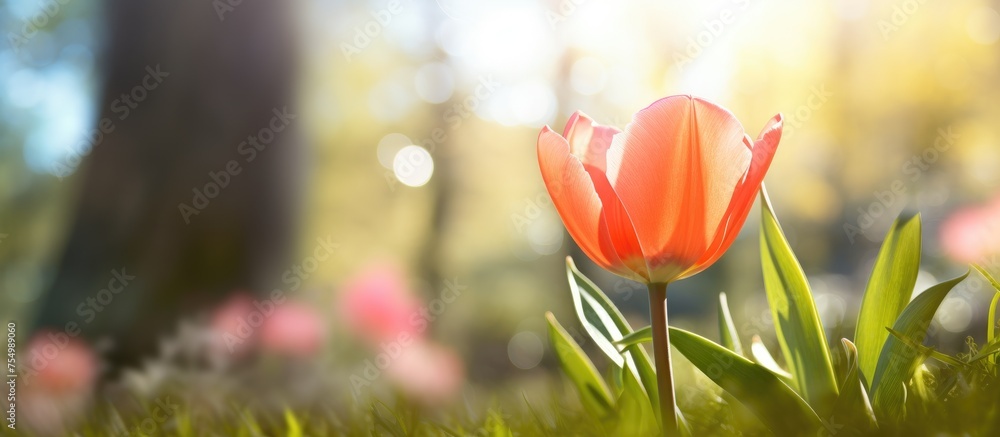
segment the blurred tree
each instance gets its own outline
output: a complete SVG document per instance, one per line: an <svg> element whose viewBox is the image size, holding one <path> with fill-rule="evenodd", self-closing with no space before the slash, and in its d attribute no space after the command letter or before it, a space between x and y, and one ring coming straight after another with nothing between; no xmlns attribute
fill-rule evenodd
<svg viewBox="0 0 1000 437"><path fill-rule="evenodd" d="M112 346L108 358L114 371L136 363L157 349L157 339L172 331L178 319L190 315L237 289L269 293L288 267L300 176L297 115L292 102L298 59L293 19L294 9L289 2L151 1L107 0L105 14L108 30L98 128L105 130L72 182L78 186L78 199L61 258L37 318L37 327L63 330L70 321L82 327L82 335L92 340L111 338Z"/></svg>

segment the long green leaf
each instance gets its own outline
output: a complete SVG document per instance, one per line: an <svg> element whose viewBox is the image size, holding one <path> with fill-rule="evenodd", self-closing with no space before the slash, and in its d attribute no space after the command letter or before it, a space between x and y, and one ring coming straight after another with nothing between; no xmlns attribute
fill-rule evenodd
<svg viewBox="0 0 1000 437"><path fill-rule="evenodd" d="M921 249L921 216L917 214L907 218L901 217L897 218L882 245L875 263L864 294L854 336L858 355L858 364L867 381L872 381L883 345L889 334L885 328L891 327L909 302L915 285L919 268Z"/></svg>
<svg viewBox="0 0 1000 437"><path fill-rule="evenodd" d="M652 330L651 326L646 326L626 335L621 339L614 343L623 349L630 346L652 341Z"/></svg>
<svg viewBox="0 0 1000 437"><path fill-rule="evenodd" d="M848 373L841 386L839 395L833 410L833 417L837 418L841 423L848 423L858 428L854 434L867 434L878 428L877 421L866 391L866 385L859 367L858 352L854 344L846 339L841 339L847 359Z"/></svg>
<svg viewBox="0 0 1000 437"><path fill-rule="evenodd" d="M545 315L548 322L550 338L560 362L563 370L579 391L582 403L587 410L598 417L607 417L613 413L613 402L609 389L591 361L585 354L579 346L558 322L550 311Z"/></svg>
<svg viewBox="0 0 1000 437"><path fill-rule="evenodd" d="M897 338L890 336L886 341L880 354L872 385L873 406L878 417L889 417L900 418L904 415L903 407L906 396L906 385L915 370L929 355L913 349ZM914 298L896 321L892 329L917 344L922 344L934 315L940 304L951 290L968 276L968 271L964 275L931 287Z"/></svg>
<svg viewBox="0 0 1000 437"><path fill-rule="evenodd" d="M761 226L761 255L765 289L775 324L778 341L785 359L795 380L795 389L818 411L825 411L827 406L836 397L838 389L826 338L804 273L788 244L776 218L766 191L762 185L761 192L762 217Z"/></svg>
<svg viewBox="0 0 1000 437"><path fill-rule="evenodd" d="M718 319L720 335L720 341L723 346L742 356L744 354L742 344L739 335L732 318L730 311L726 294L722 291L719 295L718 308Z"/></svg>
<svg viewBox="0 0 1000 437"><path fill-rule="evenodd" d="M755 362L766 368L779 377L782 381L791 386L794 385L794 377L788 372L780 367L758 335L753 335L751 342L751 354Z"/></svg>
<svg viewBox="0 0 1000 437"><path fill-rule="evenodd" d="M599 349L618 367L624 367L624 357L612 343L622 338L623 334L621 327L617 325L610 313L601 306L594 296L599 292L597 286L577 271L570 258L567 258L567 272L574 308L581 324Z"/></svg>
<svg viewBox="0 0 1000 437"><path fill-rule="evenodd" d="M820 419L804 400L770 371L723 347L695 334L676 328L670 327L670 343L696 367L751 411L767 427L778 436L793 435L815 435L822 425Z"/></svg>
<svg viewBox="0 0 1000 437"><path fill-rule="evenodd" d="M634 331L621 313L610 300L593 282L579 271L571 258L567 256L567 274L576 312L578 317L590 336L602 351L618 366L627 365L631 372L635 372L645 388L654 411L658 411L659 400L655 372L652 362L645 350L639 345L624 346L622 352L613 344Z"/></svg>

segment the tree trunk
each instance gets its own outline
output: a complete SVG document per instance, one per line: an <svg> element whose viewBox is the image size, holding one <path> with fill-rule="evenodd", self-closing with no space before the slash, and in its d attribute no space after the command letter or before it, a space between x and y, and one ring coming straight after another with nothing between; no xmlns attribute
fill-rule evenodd
<svg viewBox="0 0 1000 437"><path fill-rule="evenodd" d="M37 327L61 330L74 321L88 340L111 338L113 347L108 358L114 370L135 363L157 349L157 338L172 331L179 319L235 290L266 293L276 286L288 264L297 206L297 182L300 177L297 112L293 100L297 55L292 2L244 2L232 7L227 1L177 0L105 0L108 33L98 125L112 128L92 149L79 172L65 181L80 186L64 249L37 319ZM255 148L247 137L260 135L254 142L263 148Z"/></svg>

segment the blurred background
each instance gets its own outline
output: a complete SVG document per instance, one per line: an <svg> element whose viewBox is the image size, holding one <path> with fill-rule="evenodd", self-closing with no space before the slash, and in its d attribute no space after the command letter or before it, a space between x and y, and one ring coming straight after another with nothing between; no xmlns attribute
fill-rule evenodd
<svg viewBox="0 0 1000 437"><path fill-rule="evenodd" d="M759 0L610 2L606 0L412 1L183 2L106 0L5 0L0 7L5 42L0 50L0 316L28 329L65 330L67 322L78 322L83 338L100 351L105 375L163 352L162 338L177 335L180 319L209 320L223 308L251 308L277 291L304 310L285 329L323 332L314 340L344 385L382 349L383 336L349 347L391 317L374 308L425 320L415 334L463 379L452 385L518 389L557 375L544 330L544 311L573 321L563 262L569 254L637 324L645 325L649 309L644 288L595 268L569 239L540 179L535 152L536 133L546 124L560 131L572 112L580 109L601 123L624 128L633 113L664 95L698 94L731 109L753 137L776 112L785 114L785 133L766 181L778 217L809 278L829 338L851 337L860 299L881 239L898 213L919 211L923 219L923 268L917 290L964 272L971 262L1000 273L1000 105L1000 3L848 0L821 2ZM733 249L705 273L672 285L671 322L715 339L715 298L724 290L744 335L758 334L776 351L761 278L756 213L752 213ZM960 286L943 304L930 338L945 352L962 352L966 335L982 341L990 290L979 276Z"/></svg>

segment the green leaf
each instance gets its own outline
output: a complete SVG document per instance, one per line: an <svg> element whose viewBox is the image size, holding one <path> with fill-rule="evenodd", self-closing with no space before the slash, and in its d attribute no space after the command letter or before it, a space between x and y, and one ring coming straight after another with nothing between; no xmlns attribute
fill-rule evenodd
<svg viewBox="0 0 1000 437"><path fill-rule="evenodd" d="M591 361L585 354L579 346L558 322L551 312L545 312L549 327L550 340L554 346L563 370L579 391L582 403L589 412L599 417L605 417L613 413L613 402L609 389Z"/></svg>
<svg viewBox="0 0 1000 437"><path fill-rule="evenodd" d="M946 355L905 336L901 333L891 328L887 328L891 335L903 343L909 348L921 355L933 358L946 364L956 367L966 367L967 363L963 362L957 358Z"/></svg>
<svg viewBox="0 0 1000 437"><path fill-rule="evenodd" d="M790 386L794 384L794 377L788 372L780 367L767 348L763 343L759 335L753 335L751 342L751 353L755 362L766 368L776 375L784 382Z"/></svg>
<svg viewBox="0 0 1000 437"><path fill-rule="evenodd" d="M618 367L624 367L624 358L613 343L623 337L623 330L616 324L609 311L602 307L595 297L599 290L592 282L577 271L572 263L572 259L567 258L567 272L574 308L579 319L584 328L599 349Z"/></svg>
<svg viewBox="0 0 1000 437"><path fill-rule="evenodd" d="M650 404L653 411L659 411L659 405L658 390L655 371L653 365L646 352L639 343L625 348L624 352L628 353L626 362L630 363L630 367L638 376L649 399Z"/></svg>
<svg viewBox="0 0 1000 437"><path fill-rule="evenodd" d="M869 400L863 375L860 371L858 350L852 342L847 339L841 339L847 360L848 373L840 387L839 395L833 409L833 417L840 421L864 428L858 434L868 434L878 428L876 417Z"/></svg>
<svg viewBox="0 0 1000 437"><path fill-rule="evenodd" d="M690 332L670 327L670 343L696 367L750 410L767 427L777 435L815 435L822 425L820 419L804 400L769 370L709 340Z"/></svg>
<svg viewBox="0 0 1000 437"><path fill-rule="evenodd" d="M626 335L614 343L624 350L626 347L652 341L652 330L651 326L647 326Z"/></svg>
<svg viewBox="0 0 1000 437"><path fill-rule="evenodd" d="M888 337L880 354L872 385L873 405L878 417L889 417L900 418L904 415L903 407L906 396L906 385L915 370L928 355L923 355L896 337ZM940 304L953 287L965 279L969 272L960 277L935 285L920 294L910 302L896 321L892 329L913 343L922 344L934 315Z"/></svg>
<svg viewBox="0 0 1000 437"><path fill-rule="evenodd" d="M973 264L973 268L976 270L987 279L997 292L1000 293L1000 282L996 279L984 268L978 265Z"/></svg>
<svg viewBox="0 0 1000 437"><path fill-rule="evenodd" d="M762 217L761 226L761 251L763 272L766 294L775 324L778 341L795 382L794 387L813 407L821 411L836 397L838 389L825 334L818 315L805 274L791 250L776 218L766 191L762 185L761 190Z"/></svg>
<svg viewBox="0 0 1000 437"><path fill-rule="evenodd" d="M579 271L571 258L567 256L567 274L577 316L591 337L602 351L617 365L621 367L626 364L630 371L635 372L647 393L654 411L659 411L658 389L653 364L645 350L639 345L624 346L622 352L613 344L634 331L621 313L610 300L593 282Z"/></svg>
<svg viewBox="0 0 1000 437"><path fill-rule="evenodd" d="M988 324L987 329L987 343L995 342L996 338L995 331L997 324L996 312L998 304L1000 301L1000 284L989 272L979 265L973 265L974 270L975 269L983 276L987 279L996 291L992 299L989 307L989 311L987 319ZM989 358L989 362L995 365L996 359L990 353Z"/></svg>
<svg viewBox="0 0 1000 437"><path fill-rule="evenodd" d="M990 304L989 309L989 313L987 319L989 323L987 329L987 337L988 341L992 341L996 339L995 333L996 325L997 325L996 312L997 306L1000 301L1000 292L996 292L993 297Z"/></svg>
<svg viewBox="0 0 1000 437"><path fill-rule="evenodd" d="M720 335L720 341L723 346L742 356L744 354L742 344L731 315L726 294L722 291L719 295L718 310L718 319Z"/></svg>
<svg viewBox="0 0 1000 437"><path fill-rule="evenodd" d="M858 362L860 369L866 380L871 381L874 375L880 353L889 334L885 328L891 327L909 302L915 285L919 268L921 249L921 220L918 214L908 218L897 218L882 244L866 288L862 302L854 336L858 353Z"/></svg>
<svg viewBox="0 0 1000 437"><path fill-rule="evenodd" d="M617 404L619 408L616 426L616 435L630 436L653 435L658 433L659 428L657 415L652 408L645 391L641 384L631 372L623 372L623 390Z"/></svg>

